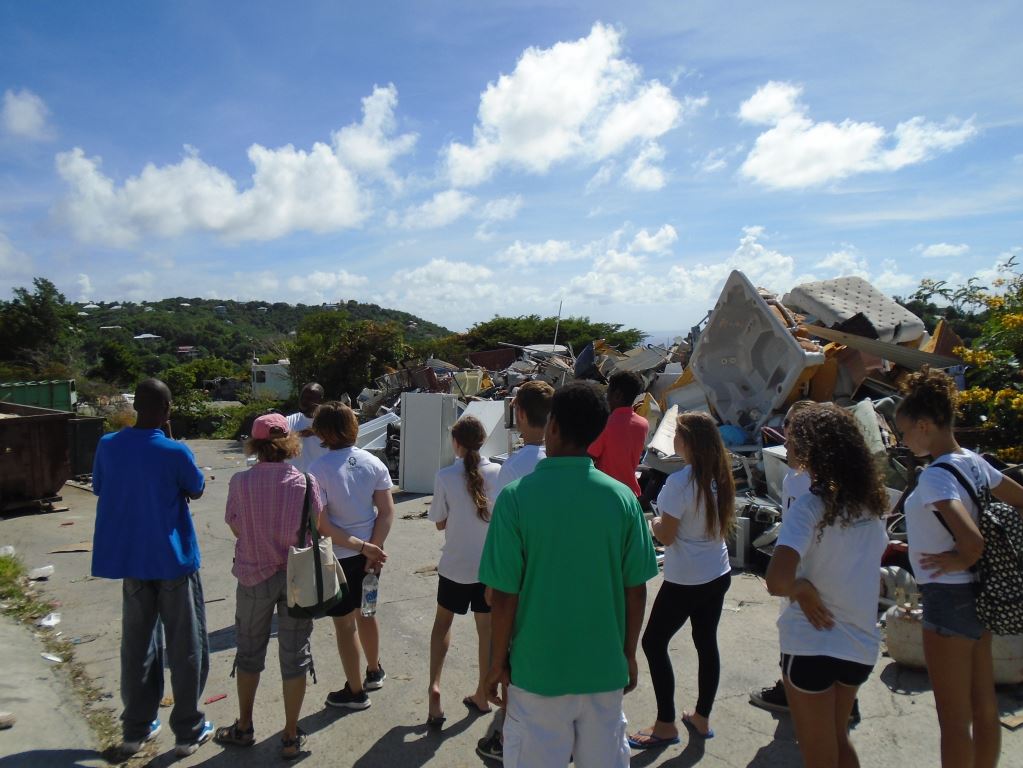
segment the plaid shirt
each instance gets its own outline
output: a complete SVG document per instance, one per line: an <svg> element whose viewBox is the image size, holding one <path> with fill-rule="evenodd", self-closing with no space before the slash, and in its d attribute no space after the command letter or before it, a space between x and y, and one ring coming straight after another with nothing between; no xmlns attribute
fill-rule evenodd
<svg viewBox="0 0 1023 768"><path fill-rule="evenodd" d="M303 473L290 464L282 462L260 462L247 470L236 474L231 478L226 509L225 520L238 535L232 572L243 586L253 586L286 569L289 547L295 544L301 520L306 485ZM315 478L309 476L312 484L310 491L310 514L314 522L322 507L319 491Z"/></svg>

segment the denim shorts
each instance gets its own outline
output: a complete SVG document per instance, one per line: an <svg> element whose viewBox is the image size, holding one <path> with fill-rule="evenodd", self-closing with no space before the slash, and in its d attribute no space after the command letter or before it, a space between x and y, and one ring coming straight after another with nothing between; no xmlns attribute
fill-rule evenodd
<svg viewBox="0 0 1023 768"><path fill-rule="evenodd" d="M987 630L978 619L976 608L976 585L972 583L962 584L928 583L920 586L923 603L923 627L945 637L961 637L973 640L979 640Z"/></svg>

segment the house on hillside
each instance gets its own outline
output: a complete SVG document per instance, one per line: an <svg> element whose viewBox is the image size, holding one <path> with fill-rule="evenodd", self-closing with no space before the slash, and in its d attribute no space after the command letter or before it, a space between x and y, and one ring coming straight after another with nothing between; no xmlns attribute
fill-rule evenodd
<svg viewBox="0 0 1023 768"><path fill-rule="evenodd" d="M251 367L251 387L253 397L259 399L271 399L278 400L285 399L290 396L292 389L289 360L284 359L272 364L263 364L253 363Z"/></svg>
<svg viewBox="0 0 1023 768"><path fill-rule="evenodd" d="M190 360L199 357L200 351L194 346L178 346L176 349L176 354L179 359L186 360Z"/></svg>

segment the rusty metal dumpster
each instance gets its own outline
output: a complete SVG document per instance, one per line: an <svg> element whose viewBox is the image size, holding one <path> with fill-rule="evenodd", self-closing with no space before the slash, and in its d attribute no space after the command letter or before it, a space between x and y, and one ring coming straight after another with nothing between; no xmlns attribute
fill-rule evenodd
<svg viewBox="0 0 1023 768"><path fill-rule="evenodd" d="M69 457L68 422L75 414L17 404L0 402L0 510L32 502L53 500L70 476L71 470Z"/></svg>

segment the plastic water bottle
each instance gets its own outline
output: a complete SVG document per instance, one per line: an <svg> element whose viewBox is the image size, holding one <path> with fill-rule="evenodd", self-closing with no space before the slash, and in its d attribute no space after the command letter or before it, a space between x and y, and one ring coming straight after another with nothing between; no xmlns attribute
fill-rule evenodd
<svg viewBox="0 0 1023 768"><path fill-rule="evenodd" d="M361 615L365 617L375 616L377 604L379 579L375 573L368 573L363 577L362 590Z"/></svg>

